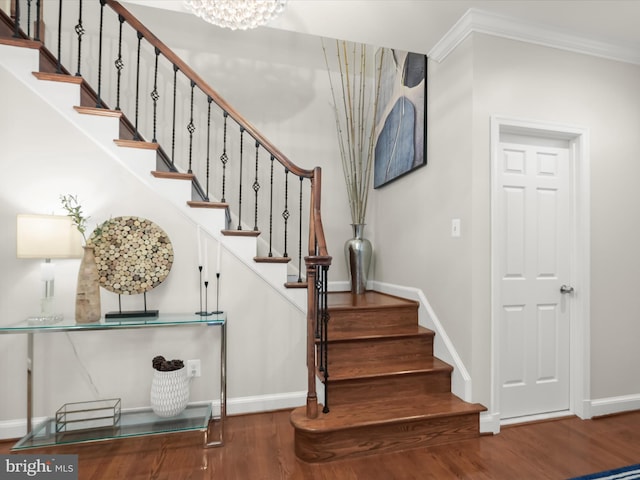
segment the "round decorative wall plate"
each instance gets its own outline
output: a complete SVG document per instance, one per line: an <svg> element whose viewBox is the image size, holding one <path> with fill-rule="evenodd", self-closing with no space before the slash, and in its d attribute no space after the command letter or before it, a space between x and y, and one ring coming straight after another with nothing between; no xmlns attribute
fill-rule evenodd
<svg viewBox="0 0 640 480"><path fill-rule="evenodd" d="M149 220L137 217L124 216L110 219L106 222L93 232L90 240L95 246L95 255L101 286L114 293L128 295L144 293L153 289L163 282L169 273L173 262L173 247L166 233L157 225Z"/></svg>

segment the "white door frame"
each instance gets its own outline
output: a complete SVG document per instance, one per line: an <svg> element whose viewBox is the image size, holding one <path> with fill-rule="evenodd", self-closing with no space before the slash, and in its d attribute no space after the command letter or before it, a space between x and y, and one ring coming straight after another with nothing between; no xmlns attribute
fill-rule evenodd
<svg viewBox="0 0 640 480"><path fill-rule="evenodd" d="M570 412L581 418L590 418L590 236L590 173L589 132L587 128L494 115L491 120L491 262L492 310L491 314L492 344L491 350L492 364L490 417L493 424L494 433L499 432L500 412L499 357L500 331L498 327L500 288L500 283L497 277L498 268L497 233L496 203L498 198L498 155L501 133L533 135L539 137L567 140L569 144L571 211L570 281L575 290L570 315ZM543 415L534 419L551 417ZM530 420L535 418L521 419Z"/></svg>

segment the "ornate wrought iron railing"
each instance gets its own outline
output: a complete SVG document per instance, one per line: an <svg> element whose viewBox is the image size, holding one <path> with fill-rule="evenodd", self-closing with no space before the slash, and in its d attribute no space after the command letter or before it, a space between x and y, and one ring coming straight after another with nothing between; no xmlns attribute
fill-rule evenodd
<svg viewBox="0 0 640 480"><path fill-rule="evenodd" d="M93 108L118 110L123 113L121 137L126 140L157 144L158 168L177 175L184 174L192 180L193 201L216 203L229 211L226 234L260 236L256 261L289 262L290 286L306 286L308 293L307 367L309 372L307 414L312 417L317 415L315 378L318 371L326 382L328 376L326 356L327 292L327 273L331 260L327 250L321 216L321 168L303 169L293 163L211 87L178 56L116 0L12 0L10 15L13 21L13 38L42 42L41 52L52 59L54 73L82 77L82 104ZM303 232L309 231L306 248Z"/></svg>

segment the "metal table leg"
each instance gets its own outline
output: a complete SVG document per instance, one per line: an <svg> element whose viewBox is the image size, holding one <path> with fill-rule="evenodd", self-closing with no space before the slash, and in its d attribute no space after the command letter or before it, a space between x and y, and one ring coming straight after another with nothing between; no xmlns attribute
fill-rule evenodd
<svg viewBox="0 0 640 480"><path fill-rule="evenodd" d="M27 339L27 419L27 434L31 433L32 429L33 401L33 369L34 347L34 338L33 333L29 332Z"/></svg>
<svg viewBox="0 0 640 480"><path fill-rule="evenodd" d="M220 361L220 406L219 429L218 439L210 442L209 438L213 431L215 426L215 419L212 415L208 423L207 429L205 433L205 447L215 447L224 445L224 433L226 414L226 331L226 321L221 324L221 345L220 350L221 354Z"/></svg>

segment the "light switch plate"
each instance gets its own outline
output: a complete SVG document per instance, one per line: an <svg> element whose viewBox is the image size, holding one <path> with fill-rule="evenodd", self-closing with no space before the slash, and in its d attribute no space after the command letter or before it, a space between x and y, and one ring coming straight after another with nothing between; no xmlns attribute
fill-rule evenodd
<svg viewBox="0 0 640 480"><path fill-rule="evenodd" d="M461 235L461 222L459 218L453 218L451 222L451 236L455 238L460 237Z"/></svg>

